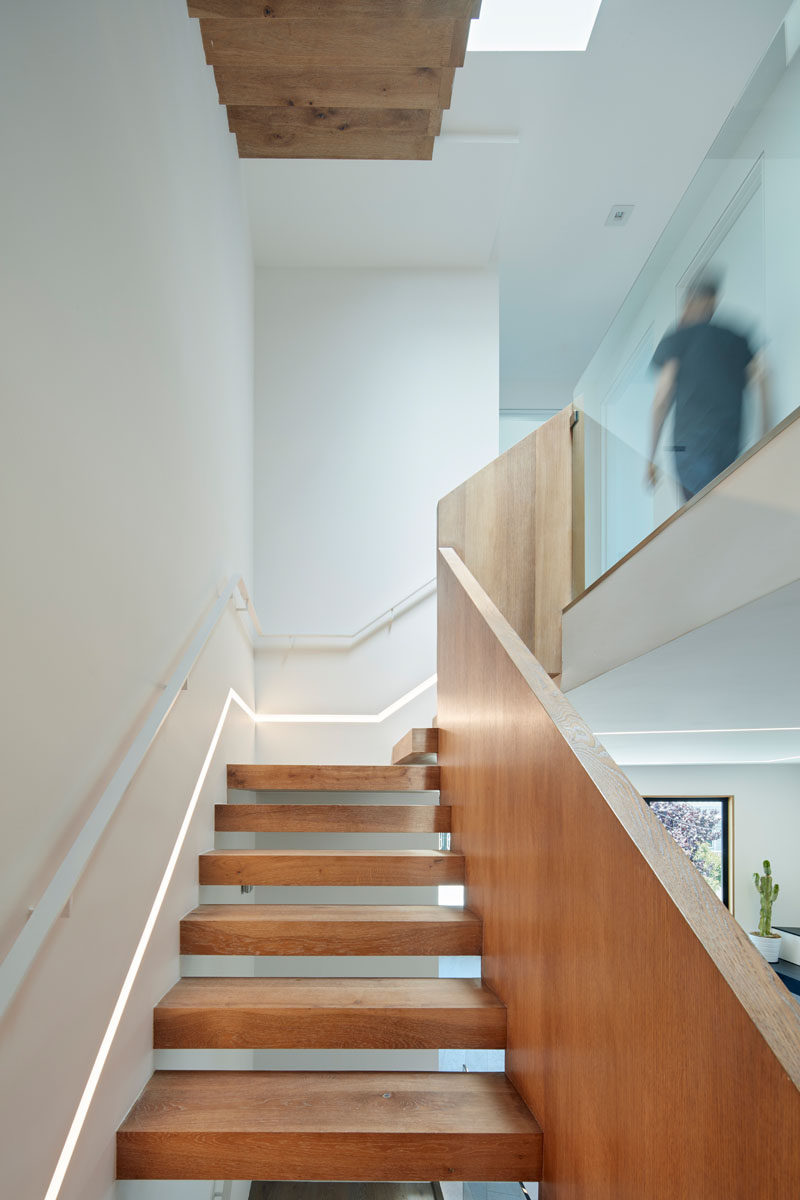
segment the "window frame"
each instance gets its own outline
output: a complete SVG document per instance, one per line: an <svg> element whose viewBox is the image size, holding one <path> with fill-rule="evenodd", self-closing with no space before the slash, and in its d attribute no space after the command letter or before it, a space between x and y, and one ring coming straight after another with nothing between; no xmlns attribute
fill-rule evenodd
<svg viewBox="0 0 800 1200"><path fill-rule="evenodd" d="M671 794L649 794L642 797L649 809L653 801L694 802L717 802L721 804L722 820L722 881L723 903L733 915L734 911L734 846L733 795L679 795Z"/></svg>

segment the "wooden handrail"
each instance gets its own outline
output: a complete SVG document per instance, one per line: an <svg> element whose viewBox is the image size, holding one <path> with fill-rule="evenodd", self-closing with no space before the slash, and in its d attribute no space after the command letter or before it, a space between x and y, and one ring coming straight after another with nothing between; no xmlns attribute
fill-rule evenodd
<svg viewBox="0 0 800 1200"><path fill-rule="evenodd" d="M445 547L439 557L439 754L442 802L452 806L452 847L466 857L467 905L484 920L483 978L508 1008L507 1072L544 1129L543 1200L685 1200L800 1196L800 1008L522 641L456 553Z"/></svg>

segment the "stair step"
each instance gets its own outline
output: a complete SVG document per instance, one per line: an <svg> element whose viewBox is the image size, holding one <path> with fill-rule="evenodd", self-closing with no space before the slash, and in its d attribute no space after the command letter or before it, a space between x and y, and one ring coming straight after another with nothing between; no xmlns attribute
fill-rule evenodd
<svg viewBox="0 0 800 1200"><path fill-rule="evenodd" d="M153 1076L117 1133L117 1177L123 1179L270 1179L380 1180L426 1179L537 1180L541 1173L541 1130L504 1074L369 1072L159 1071Z"/></svg>
<svg viewBox="0 0 800 1200"><path fill-rule="evenodd" d="M183 978L160 1002L154 1013L154 1044L156 1048L458 1048L503 1048L506 1043L506 1010L497 997L477 980L424 978L195 978Z"/></svg>
<svg viewBox="0 0 800 1200"><path fill-rule="evenodd" d="M481 953L482 927L478 916L462 909L433 906L369 905L236 905L202 905L185 916L180 925L180 949L183 954L309 955L476 955Z"/></svg>
<svg viewBox="0 0 800 1200"><path fill-rule="evenodd" d="M405 764L418 762L430 755L438 754L438 728L413 728L406 733L402 739L393 747L391 760L393 764Z"/></svg>
<svg viewBox="0 0 800 1200"><path fill-rule="evenodd" d="M345 886L434 886L447 883L464 883L464 860L462 855L453 852L422 849L395 851L354 850L346 851L310 850L245 850L214 850L200 855L199 883L207 885L242 884L288 886L340 885Z"/></svg>
<svg viewBox="0 0 800 1200"><path fill-rule="evenodd" d="M217 831L288 832L411 832L425 833L450 831L450 806L423 804L398 806L394 805L302 804L262 804L221 804L215 806L215 827Z"/></svg>
<svg viewBox="0 0 800 1200"><path fill-rule="evenodd" d="M251 790L359 791L378 792L439 790L439 767L434 765L369 765L365 766L343 765L264 765L228 764L228 788Z"/></svg>

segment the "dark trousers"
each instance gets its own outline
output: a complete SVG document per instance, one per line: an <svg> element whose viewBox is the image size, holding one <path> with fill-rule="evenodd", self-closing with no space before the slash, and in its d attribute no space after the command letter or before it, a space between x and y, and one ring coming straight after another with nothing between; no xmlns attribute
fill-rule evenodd
<svg viewBox="0 0 800 1200"><path fill-rule="evenodd" d="M738 445L729 444L718 444L700 449L696 449L690 446L674 446L675 458L678 478L684 502L689 501L735 461L739 453Z"/></svg>

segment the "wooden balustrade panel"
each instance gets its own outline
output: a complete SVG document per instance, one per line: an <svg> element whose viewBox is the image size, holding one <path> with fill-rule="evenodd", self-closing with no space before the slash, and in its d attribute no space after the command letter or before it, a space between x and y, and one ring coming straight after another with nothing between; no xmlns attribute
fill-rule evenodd
<svg viewBox="0 0 800 1200"><path fill-rule="evenodd" d="M453 547L529 649L533 651L551 675L561 673L561 611L572 599L573 547L573 485L571 428L573 409L569 406L443 498L438 507L438 546Z"/></svg>
<svg viewBox="0 0 800 1200"><path fill-rule="evenodd" d="M452 809L453 847L466 857L467 904L483 921L483 970L486 983L508 1008L507 1072L545 1133L542 1200L732 1200L800 1197L800 1009L734 921L454 553L441 551L439 581L439 752L442 798Z"/></svg>

